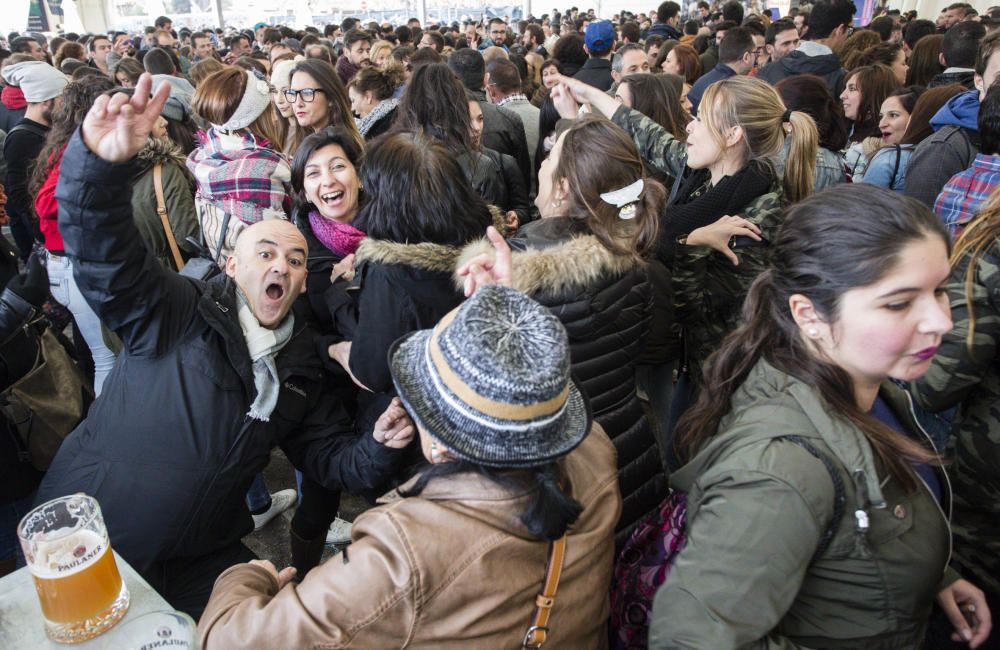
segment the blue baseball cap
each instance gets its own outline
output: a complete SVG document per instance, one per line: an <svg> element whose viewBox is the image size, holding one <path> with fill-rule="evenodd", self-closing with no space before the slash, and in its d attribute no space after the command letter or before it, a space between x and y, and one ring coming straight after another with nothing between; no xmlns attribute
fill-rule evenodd
<svg viewBox="0 0 1000 650"><path fill-rule="evenodd" d="M592 51L598 51L607 49L612 46L616 38L615 30L611 22L606 20L590 22L585 31L585 43L588 49Z"/></svg>

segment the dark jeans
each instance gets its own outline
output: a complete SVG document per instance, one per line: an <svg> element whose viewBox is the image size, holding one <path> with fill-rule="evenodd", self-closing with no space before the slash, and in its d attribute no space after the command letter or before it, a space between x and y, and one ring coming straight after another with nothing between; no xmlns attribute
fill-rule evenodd
<svg viewBox="0 0 1000 650"><path fill-rule="evenodd" d="M257 559L255 554L239 541L207 555L189 558L175 558L157 563L142 576L174 608L188 614L197 621L204 611L215 582L219 575L231 566Z"/></svg>
<svg viewBox="0 0 1000 650"><path fill-rule="evenodd" d="M300 501L291 523L292 530L301 538L305 540L312 540L317 538L321 535L325 536L328 529L336 517L339 509L341 494L340 490L329 490L302 475L300 486Z"/></svg>

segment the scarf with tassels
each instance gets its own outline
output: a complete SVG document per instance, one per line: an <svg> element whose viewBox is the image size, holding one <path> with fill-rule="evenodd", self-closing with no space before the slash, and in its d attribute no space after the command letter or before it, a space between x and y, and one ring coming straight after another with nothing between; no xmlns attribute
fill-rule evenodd
<svg viewBox="0 0 1000 650"><path fill-rule="evenodd" d="M277 375L275 360L276 355L290 340L294 325L294 317L292 313L287 314L283 321L274 329L269 329L262 326L253 314L249 302L242 291L237 287L238 319L246 341L252 362L255 386L257 394L249 409L248 416L259 421L268 421L278 401L280 382Z"/></svg>
<svg viewBox="0 0 1000 650"><path fill-rule="evenodd" d="M312 232L323 245L332 252L343 257L354 253L367 234L350 225L341 223L324 217L316 211L311 211L308 216Z"/></svg>

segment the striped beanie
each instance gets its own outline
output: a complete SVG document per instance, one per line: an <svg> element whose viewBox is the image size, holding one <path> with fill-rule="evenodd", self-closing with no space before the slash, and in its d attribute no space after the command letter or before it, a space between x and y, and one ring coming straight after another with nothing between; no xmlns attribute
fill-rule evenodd
<svg viewBox="0 0 1000 650"><path fill-rule="evenodd" d="M549 310L516 290L488 284L443 318L434 329L414 332L396 341L389 353L390 370L401 400L417 424L442 443L458 458L480 465L502 468L524 468L546 464L568 453L582 441L591 427L588 403L571 379L568 338L564 326Z"/></svg>

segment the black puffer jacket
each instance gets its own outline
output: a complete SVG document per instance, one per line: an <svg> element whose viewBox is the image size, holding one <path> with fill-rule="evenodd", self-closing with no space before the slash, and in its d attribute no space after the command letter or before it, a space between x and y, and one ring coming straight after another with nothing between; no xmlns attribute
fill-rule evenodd
<svg viewBox="0 0 1000 650"><path fill-rule="evenodd" d="M355 255L355 276L352 283L337 282L328 294L328 309L334 316L336 330L343 339L352 341L349 365L354 376L373 392L361 391L358 397L359 431L367 431L395 394L387 359L388 349L398 338L412 331L433 328L443 316L459 305L464 296L451 283L451 274L460 251L455 247L432 243L407 244L368 238L361 243Z"/></svg>
<svg viewBox="0 0 1000 650"><path fill-rule="evenodd" d="M64 442L38 491L38 502L82 490L99 500L113 545L140 573L155 571L159 561L207 554L239 541L254 528L244 499L253 478L267 465L272 447L280 446L294 465L323 486L354 491L372 490L393 473L401 454L376 443L371 436L357 437L339 399L331 399L313 331L296 315L293 336L275 358L280 385L278 403L267 422L250 419L247 414L256 395L251 360L237 316L235 284L224 274L205 284L166 270L143 246L131 215L129 183L135 172L134 163L108 164L89 152L77 132L68 145L58 189L59 224L81 293L105 324L121 338L125 347L88 417Z"/></svg>
<svg viewBox="0 0 1000 650"><path fill-rule="evenodd" d="M570 218L550 218L534 222L520 229L510 243L515 252L513 259L514 286L548 307L565 325L570 340L572 372L589 398L595 418L614 442L618 455L620 486L624 503L618 530L622 533L660 502L666 491L656 443L636 393L634 371L649 328L652 311L651 290L645 267L632 258L611 253L594 236L587 234L584 223ZM476 255L492 252L492 246L486 240L469 245L463 252L458 265Z"/></svg>

